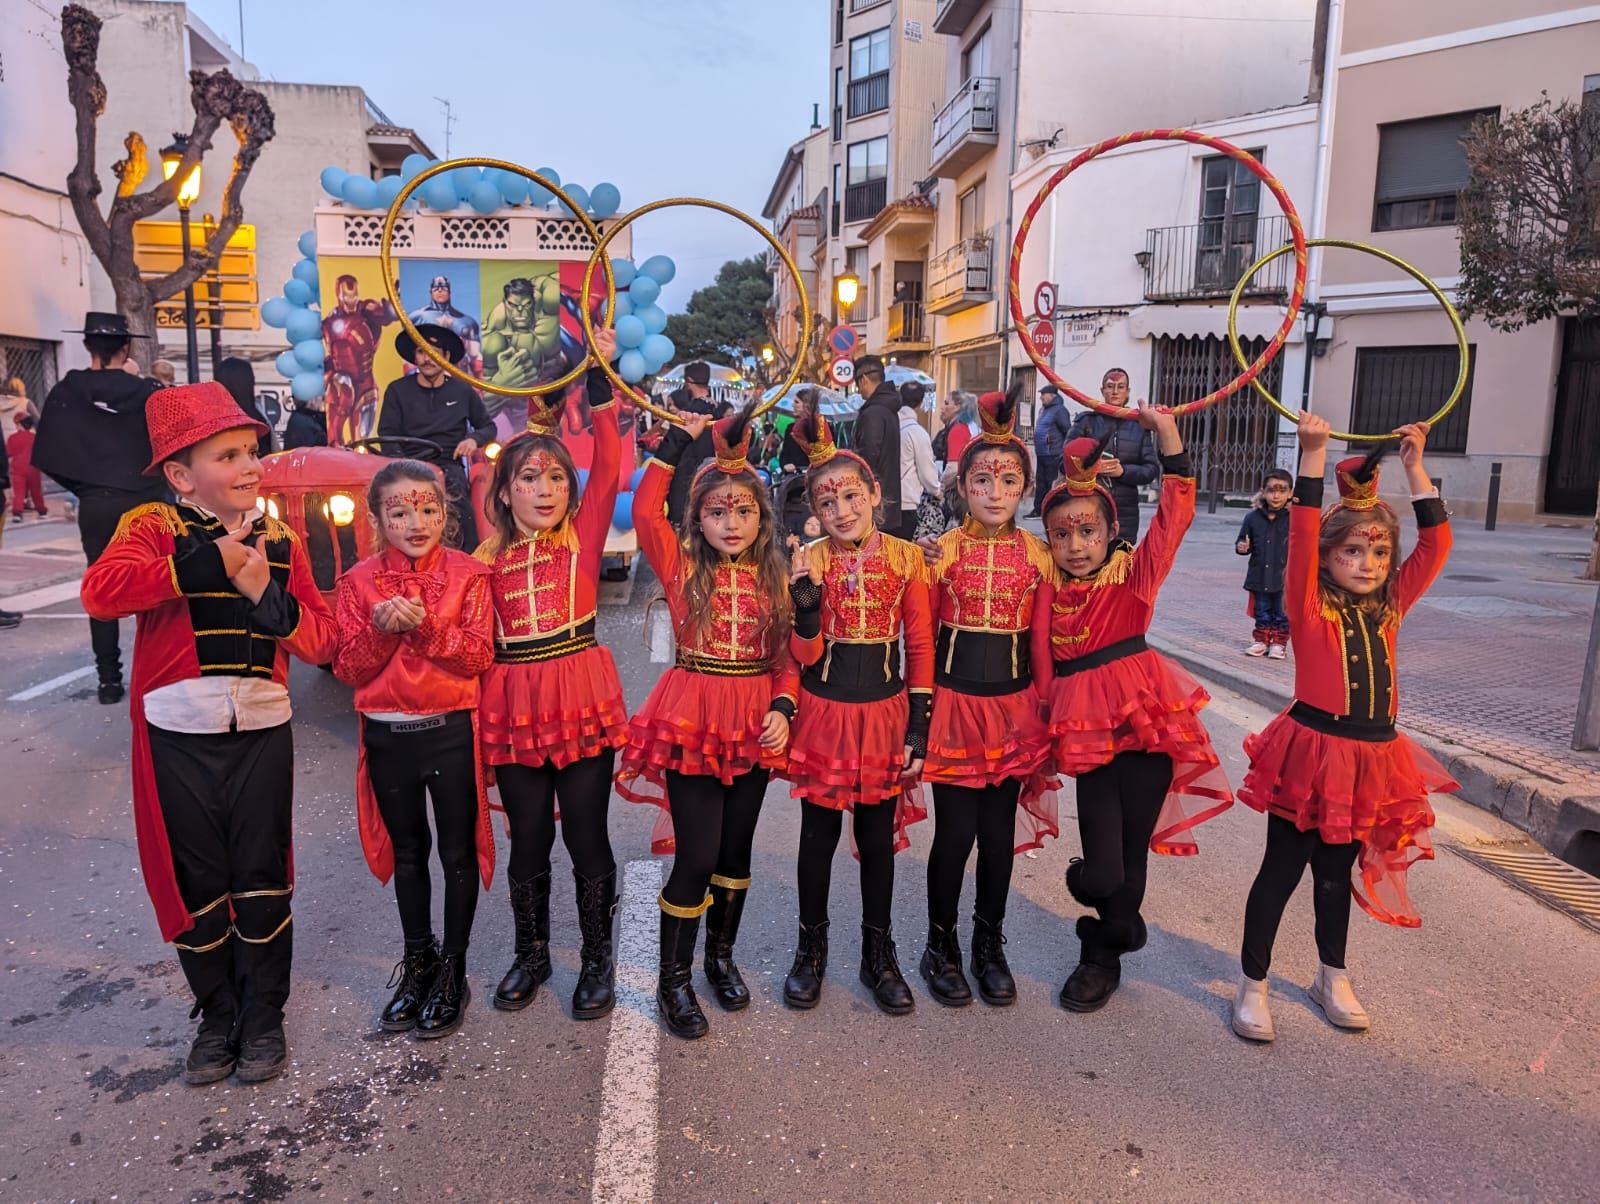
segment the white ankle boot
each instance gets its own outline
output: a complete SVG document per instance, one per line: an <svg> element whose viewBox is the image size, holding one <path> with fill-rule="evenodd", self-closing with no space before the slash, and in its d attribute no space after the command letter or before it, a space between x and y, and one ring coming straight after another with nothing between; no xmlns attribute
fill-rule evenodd
<svg viewBox="0 0 1600 1204"><path fill-rule="evenodd" d="M1313 1002L1320 1006L1329 1022L1338 1027L1353 1030L1367 1030L1370 1026L1370 1017L1355 995L1346 970L1319 964L1316 976L1308 992Z"/></svg>
<svg viewBox="0 0 1600 1204"><path fill-rule="evenodd" d="M1233 1031L1239 1036L1248 1040L1271 1043L1275 1038L1275 1031L1268 1004L1268 984L1266 980L1256 980L1242 975L1233 1005L1231 1021Z"/></svg>

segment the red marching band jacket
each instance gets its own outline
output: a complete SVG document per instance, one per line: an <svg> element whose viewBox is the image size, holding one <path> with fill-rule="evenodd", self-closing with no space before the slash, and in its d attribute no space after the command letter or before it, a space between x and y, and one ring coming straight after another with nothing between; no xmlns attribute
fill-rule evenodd
<svg viewBox="0 0 1600 1204"><path fill-rule="evenodd" d="M600 565L618 491L621 443L615 402L591 404L595 442L588 480L578 505L556 529L522 535L504 546L497 535L484 542L474 555L489 566L493 598L495 660L483 678L479 713L480 733L487 764L553 764L558 768L626 742L627 713L611 652L595 643L593 632Z"/></svg>
<svg viewBox="0 0 1600 1204"><path fill-rule="evenodd" d="M336 597L338 646L332 662L335 676L353 687L357 714L389 712L426 715L476 709L480 676L492 661L492 607L487 568L468 554L440 545L415 562L392 546L360 562L339 580ZM369 868L380 881L387 883L394 870L393 849L369 780L364 737L358 740L357 790L359 835ZM422 601L429 613L419 626L401 635L383 633L372 625L372 609L379 603L399 595ZM481 756L477 767L478 815L476 846L480 875L486 888L492 880L495 850Z"/></svg>
<svg viewBox="0 0 1600 1204"><path fill-rule="evenodd" d="M134 818L142 872L165 941L172 941L195 924L177 885L171 850L157 792L143 705L144 695L166 685L203 676L190 598L239 599L240 595L225 580L202 592L184 593L175 557L178 539L191 540L191 530L206 526L186 516L197 513L165 503L149 503L125 514L105 552L86 572L81 585L81 600L89 617L108 621L136 615L137 621L130 686L131 766ZM275 640L270 679L286 687L290 654L310 664L325 664L335 652L336 628L314 580L306 554L291 529L276 519L262 518L254 526L274 577L298 607L298 622L284 637L249 631L249 640Z"/></svg>

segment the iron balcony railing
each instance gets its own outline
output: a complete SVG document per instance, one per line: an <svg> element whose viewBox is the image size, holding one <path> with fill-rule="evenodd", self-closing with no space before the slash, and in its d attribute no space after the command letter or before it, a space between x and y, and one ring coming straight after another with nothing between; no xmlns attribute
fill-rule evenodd
<svg viewBox="0 0 1600 1204"><path fill-rule="evenodd" d="M984 76L967 79L935 117L933 123L931 162L938 163L964 138L973 134L995 135L998 131L998 78Z"/></svg>
<svg viewBox="0 0 1600 1204"><path fill-rule="evenodd" d="M885 70L850 81L848 88L848 116L853 118L885 110L889 107L889 72Z"/></svg>
<svg viewBox="0 0 1600 1204"><path fill-rule="evenodd" d="M891 344L904 343L916 343L925 341L924 310L922 302L908 300L891 304L887 313L886 342Z"/></svg>
<svg viewBox="0 0 1600 1204"><path fill-rule="evenodd" d="M847 224L868 220L877 215L887 204L887 177L880 177L868 181L848 185L845 190L844 207L844 219Z"/></svg>
<svg viewBox="0 0 1600 1204"><path fill-rule="evenodd" d="M1282 216L1266 217L1251 215L1224 218L1188 225L1147 229L1144 294L1151 301L1225 297L1231 294L1240 277L1260 256L1290 240L1288 224ZM1292 256L1284 255L1258 272L1244 291L1247 296L1287 295L1295 275Z"/></svg>
<svg viewBox="0 0 1600 1204"><path fill-rule="evenodd" d="M931 308L950 298L989 294L992 290L992 239L986 234L969 237L935 256L929 263L928 303Z"/></svg>
<svg viewBox="0 0 1600 1204"><path fill-rule="evenodd" d="M871 8L876 7L887 2L887 0L849 0L849 12L853 15Z"/></svg>

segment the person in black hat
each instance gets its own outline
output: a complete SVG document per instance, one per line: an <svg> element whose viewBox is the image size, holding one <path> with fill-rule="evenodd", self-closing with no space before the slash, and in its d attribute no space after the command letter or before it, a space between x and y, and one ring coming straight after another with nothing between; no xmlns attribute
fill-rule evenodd
<svg viewBox="0 0 1600 1204"><path fill-rule="evenodd" d="M855 449L872 469L882 492L882 507L878 524L892 531L901 524L900 418L901 398L898 387L887 382L883 360L875 355L864 355L854 361L856 386L863 399L856 421Z"/></svg>
<svg viewBox="0 0 1600 1204"><path fill-rule="evenodd" d="M124 514L140 505L166 498L163 478L143 475L152 455L144 408L158 383L123 370L132 336L123 314L89 312L81 333L92 367L68 372L45 398L33 453L32 464L79 498L79 528L83 548L90 565L104 552ZM98 697L101 704L115 704L125 697L117 622L90 619L91 637L99 683Z"/></svg>
<svg viewBox="0 0 1600 1204"><path fill-rule="evenodd" d="M676 526L680 523L690 484L699 467L712 453L712 437L709 426L690 445L681 457L668 494L668 520ZM670 394L668 400L679 413L719 416L710 394L710 366L702 361L693 361L684 367L684 385Z"/></svg>
<svg viewBox="0 0 1600 1204"><path fill-rule="evenodd" d="M401 376L388 385L381 405L377 435L380 440L399 437L426 441L432 448L416 443L379 444L384 455L421 460L438 465L444 474L448 505L456 522L451 545L471 551L478 545L478 535L463 458L469 458L494 437L494 426L477 391L449 374L403 329L396 336L395 349L402 359L417 368L415 374ZM416 327L423 339L444 354L453 365L460 362L465 350L461 337L443 326L427 324Z"/></svg>

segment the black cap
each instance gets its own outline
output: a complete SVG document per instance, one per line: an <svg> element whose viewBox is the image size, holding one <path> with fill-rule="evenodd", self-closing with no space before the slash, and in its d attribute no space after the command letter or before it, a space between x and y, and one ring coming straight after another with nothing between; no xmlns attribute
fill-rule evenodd
<svg viewBox="0 0 1600 1204"><path fill-rule="evenodd" d="M687 382L702 386L709 386L711 374L709 365L702 361L693 361L684 367L684 378Z"/></svg>
<svg viewBox="0 0 1600 1204"><path fill-rule="evenodd" d="M1040 396L1047 394L1054 395L1061 395L1061 390L1055 384L1047 384L1040 389Z"/></svg>
<svg viewBox="0 0 1600 1204"><path fill-rule="evenodd" d="M129 339L133 337L149 337L142 335L132 335L126 317L119 313L110 313L90 311L86 313L84 329L79 330L69 330L64 333L79 333L88 336Z"/></svg>

